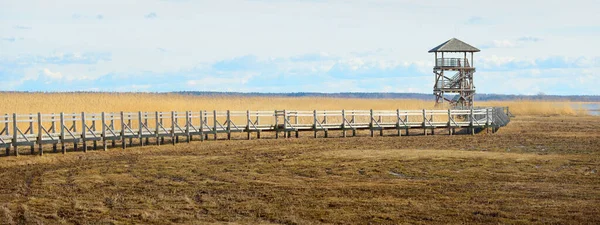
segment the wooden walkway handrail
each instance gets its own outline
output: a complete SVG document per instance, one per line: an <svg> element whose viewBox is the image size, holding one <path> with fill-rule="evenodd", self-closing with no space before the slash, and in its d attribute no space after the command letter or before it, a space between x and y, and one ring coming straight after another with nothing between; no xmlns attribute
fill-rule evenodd
<svg viewBox="0 0 600 225"><path fill-rule="evenodd" d="M293 131L297 138L300 131L313 131L316 138L321 131L326 138L331 130L341 130L343 138L347 136L347 131L352 131L352 136L356 135L356 130L370 130L372 137L377 130L382 136L384 130L396 130L398 135L408 135L410 129L423 129L423 134L434 133L435 129L448 129L448 134L453 135L456 129L467 129L471 135L477 131L491 127L493 133L499 128L508 124L512 115L507 107L490 107L476 109L420 110L303 110L245 111L213 110L157 112L128 112L72 113L0 114L0 148L6 148L6 154L9 155L12 147L14 155L19 155L18 146L30 146L33 155L35 145L38 145L38 154L43 154L43 145L52 144L53 152L57 152L57 145L61 146L62 153L66 152L65 143L73 143L76 152L80 142L84 152L88 150L88 143L93 142L92 148L97 149L97 142L101 141L105 151L109 141L114 148L117 140L121 141L122 149L132 144L132 139L139 139L141 145L149 144L149 138L155 138L158 145L165 142L165 137L170 139L173 144L178 143L181 136L189 142L194 136L199 136L202 142L212 135L216 140L219 133L225 133L230 140L232 132L246 132L249 140L254 132L259 139L262 132L274 132L277 139L283 131L283 137L290 137Z"/></svg>

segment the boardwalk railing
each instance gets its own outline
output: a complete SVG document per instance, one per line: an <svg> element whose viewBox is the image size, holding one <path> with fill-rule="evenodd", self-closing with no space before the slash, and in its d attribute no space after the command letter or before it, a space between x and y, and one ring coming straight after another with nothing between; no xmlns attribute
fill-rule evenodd
<svg viewBox="0 0 600 225"><path fill-rule="evenodd" d="M324 110L302 111L286 110L264 111L226 111L146 112L91 113L13 114L0 115L0 148L5 148L8 156L12 147L15 155L19 154L18 146L29 146L33 155L37 144L39 155L43 154L43 145L52 145L53 151L57 153L59 144L62 152L66 152L65 144L72 143L76 152L80 143L84 152L88 150L88 143L92 143L93 149L97 149L98 142L102 142L102 146L105 151L110 141L113 148L118 140L123 148L133 144L133 139L139 139L140 145L150 144L150 138L155 139L157 144L165 143L165 138L170 139L172 144L179 142L179 137L185 137L187 142L197 135L202 141L208 139L210 134L216 140L218 135L224 132L230 140L232 132L247 133L247 139L251 139L253 132L259 139L262 132L275 132L275 137L291 137L293 132L297 138L300 131L313 131L315 139L321 132L325 138L334 130L342 132L344 138L349 131L354 137L358 130L369 130L372 137L377 131L382 136L384 130L396 130L398 136L407 135L411 129L421 130L424 135L435 133L435 129L447 129L449 135L454 134L456 129L467 129L468 133L473 134L479 130L491 128L493 132L509 123L511 115L507 107L488 107L490 108L435 110Z"/></svg>

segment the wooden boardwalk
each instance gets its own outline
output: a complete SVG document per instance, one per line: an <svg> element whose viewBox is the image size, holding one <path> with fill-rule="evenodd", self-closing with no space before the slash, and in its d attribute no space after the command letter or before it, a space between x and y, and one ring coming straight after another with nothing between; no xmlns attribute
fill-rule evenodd
<svg viewBox="0 0 600 225"><path fill-rule="evenodd" d="M372 137L377 131L382 136L384 130L396 130L398 136L408 135L412 129L426 136L431 129L430 134L435 134L434 129L446 129L449 135L454 134L457 128L466 130L472 135L478 130L491 128L493 132L510 122L510 113L506 107L492 107L464 110L460 109L446 110L360 110L294 111L286 110L264 111L232 111L138 112L100 113L6 114L0 117L0 148L6 148L6 155L10 155L12 146L13 155L19 155L19 146L29 146L32 154L36 154L35 145L42 156L44 146L52 146L54 153L59 151L66 153L66 143L72 143L76 152L80 143L84 152L90 148L97 149L99 142L106 151L109 142L115 148L117 141L125 148L133 143L133 139L138 139L141 145L150 144L150 138L155 139L155 144L160 145L167 137L173 145L178 142L180 137L184 137L188 143L194 135L203 141L210 137L216 140L219 133L227 134L227 139L231 139L231 134L236 132L247 133L247 139L251 139L254 133L259 139L262 132L275 132L275 138L297 136L300 131L312 131L315 138L321 133L327 138L329 131L336 130L341 131L343 137L356 135L357 130L369 130Z"/></svg>

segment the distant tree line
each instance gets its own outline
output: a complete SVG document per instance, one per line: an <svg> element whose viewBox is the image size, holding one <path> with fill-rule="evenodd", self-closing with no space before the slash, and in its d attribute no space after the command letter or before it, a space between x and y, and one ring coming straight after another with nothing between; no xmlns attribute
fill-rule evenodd
<svg viewBox="0 0 600 225"><path fill-rule="evenodd" d="M409 99L434 100L434 96L431 94L417 93L383 93L361 92L351 92L329 93L306 92L284 93L270 93L248 92L209 92L187 91L181 92L172 92L172 93L185 95L208 96L242 96L265 97L325 97L348 98L355 98L378 99L384 98L389 99ZM562 101L575 101L596 102L600 102L600 95L548 95L544 94L532 95L516 95L494 94L475 94L475 101L501 101L524 100Z"/></svg>
<svg viewBox="0 0 600 225"><path fill-rule="evenodd" d="M178 92L143 92L143 93L166 94L174 94L200 96L240 96L263 97L322 97L345 98L385 99L407 99L434 100L434 96L431 94L417 93L393 93L381 92L377 93L371 92L351 92L329 93L307 92L281 93L240 92L222 92L200 91L180 91ZM526 100L555 101L568 101L591 102L600 102L600 95L549 95L541 93L535 95L516 95L494 94L475 94L475 101L503 101ZM63 93L92 93L115 94L127 94L124 92L107 92L85 91L80 91L78 92L60 92ZM6 91L0 91L0 93L58 93L56 92L28 92Z"/></svg>

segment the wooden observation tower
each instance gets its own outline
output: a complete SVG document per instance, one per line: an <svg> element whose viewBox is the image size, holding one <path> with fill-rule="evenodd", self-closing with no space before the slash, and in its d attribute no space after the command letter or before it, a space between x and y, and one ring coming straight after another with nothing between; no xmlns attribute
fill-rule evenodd
<svg viewBox="0 0 600 225"><path fill-rule="evenodd" d="M471 108L473 105L473 101L475 93L475 87L473 81L473 75L476 70L473 64L473 53L481 51L480 50L466 43L455 38L453 38L445 42L430 50L429 53L435 53L435 65L433 69L435 76L435 83L433 89L433 93L436 98L436 105L443 104L447 102L452 106L463 108ZM470 53L470 61L469 61L467 53Z"/></svg>

